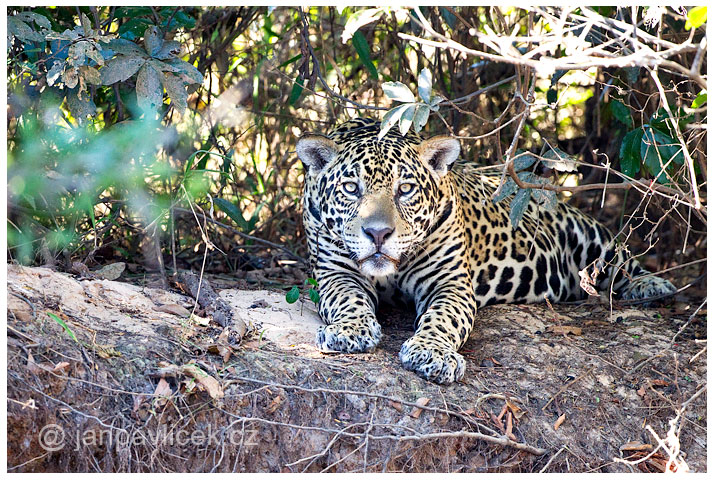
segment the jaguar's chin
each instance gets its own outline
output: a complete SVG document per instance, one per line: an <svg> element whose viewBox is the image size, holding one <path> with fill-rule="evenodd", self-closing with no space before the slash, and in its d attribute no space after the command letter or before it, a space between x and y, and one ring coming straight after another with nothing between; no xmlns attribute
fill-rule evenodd
<svg viewBox="0 0 714 480"><path fill-rule="evenodd" d="M399 261L386 254L378 252L357 261L363 273L370 276L386 276L395 273L397 270L399 265Z"/></svg>

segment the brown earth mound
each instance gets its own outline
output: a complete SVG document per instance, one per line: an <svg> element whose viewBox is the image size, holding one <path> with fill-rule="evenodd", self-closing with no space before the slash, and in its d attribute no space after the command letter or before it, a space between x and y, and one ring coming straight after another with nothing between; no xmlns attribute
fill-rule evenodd
<svg viewBox="0 0 714 480"><path fill-rule="evenodd" d="M481 309L478 327L463 350L468 366L463 381L450 386L434 385L401 368L397 355L399 345L410 336L411 314L388 312L383 315L385 338L374 354L323 355L311 343L319 321L309 301L288 305L281 292L224 290L219 295L233 308L234 320L247 326L245 337L191 315L194 300L180 294L91 278L77 278L46 269L8 266L8 470L25 472L348 471L533 471L610 472L682 470L706 471L706 359L700 339L706 338L706 309L675 303L672 308L647 309L593 305L569 306L497 306Z"/></svg>

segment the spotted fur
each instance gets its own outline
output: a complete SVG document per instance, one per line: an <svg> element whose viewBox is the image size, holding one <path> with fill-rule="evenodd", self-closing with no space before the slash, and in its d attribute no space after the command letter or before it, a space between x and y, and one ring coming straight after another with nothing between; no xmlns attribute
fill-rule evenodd
<svg viewBox="0 0 714 480"><path fill-rule="evenodd" d="M383 334L375 313L379 302L416 306L415 334L403 344L399 356L405 367L432 381L445 384L462 378L466 366L458 350L466 342L477 320L477 307L498 303L538 302L547 297L555 302L585 298L578 272L589 265L599 264L602 272L595 281L600 291L613 291L622 298L633 299L674 292L673 284L644 270L636 260L627 260L621 250L613 249L612 234L598 222L562 201L553 211L546 211L532 200L516 230L509 220L510 200L493 203L491 199L499 179L479 174L470 163L457 161L460 148L457 140L442 136L425 141L411 131L404 137L395 128L378 141L379 122L358 118L336 128L327 136L310 134L300 137L296 150L306 170L303 200L305 230L315 277L320 287L319 313L326 324L318 330L317 345L325 351L354 352L373 351Z"/></svg>

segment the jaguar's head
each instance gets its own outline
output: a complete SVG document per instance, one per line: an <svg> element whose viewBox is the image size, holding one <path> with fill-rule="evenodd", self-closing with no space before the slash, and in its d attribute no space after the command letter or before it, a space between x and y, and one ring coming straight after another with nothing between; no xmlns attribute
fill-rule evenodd
<svg viewBox="0 0 714 480"><path fill-rule="evenodd" d="M328 136L309 134L301 136L296 145L297 154L305 168L305 188L303 201L305 220L321 223L324 233L341 242L364 274L371 276L385 276L396 272L402 260L417 249L435 223L444 203L442 183L448 171L459 155L460 147L456 139L444 136L423 140L411 131L404 137L394 128L378 141L379 122L360 119L341 125Z"/></svg>

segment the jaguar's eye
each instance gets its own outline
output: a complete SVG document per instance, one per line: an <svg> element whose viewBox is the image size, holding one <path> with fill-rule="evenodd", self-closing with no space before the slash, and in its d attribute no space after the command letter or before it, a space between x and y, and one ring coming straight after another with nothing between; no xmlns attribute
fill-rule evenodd
<svg viewBox="0 0 714 480"><path fill-rule="evenodd" d="M414 191L416 187L415 184L411 183L402 183L398 188L399 194L403 196L409 195L410 194Z"/></svg>
<svg viewBox="0 0 714 480"><path fill-rule="evenodd" d="M345 182L342 184L342 188L344 192L350 195L357 195L359 191L359 186L354 182Z"/></svg>

